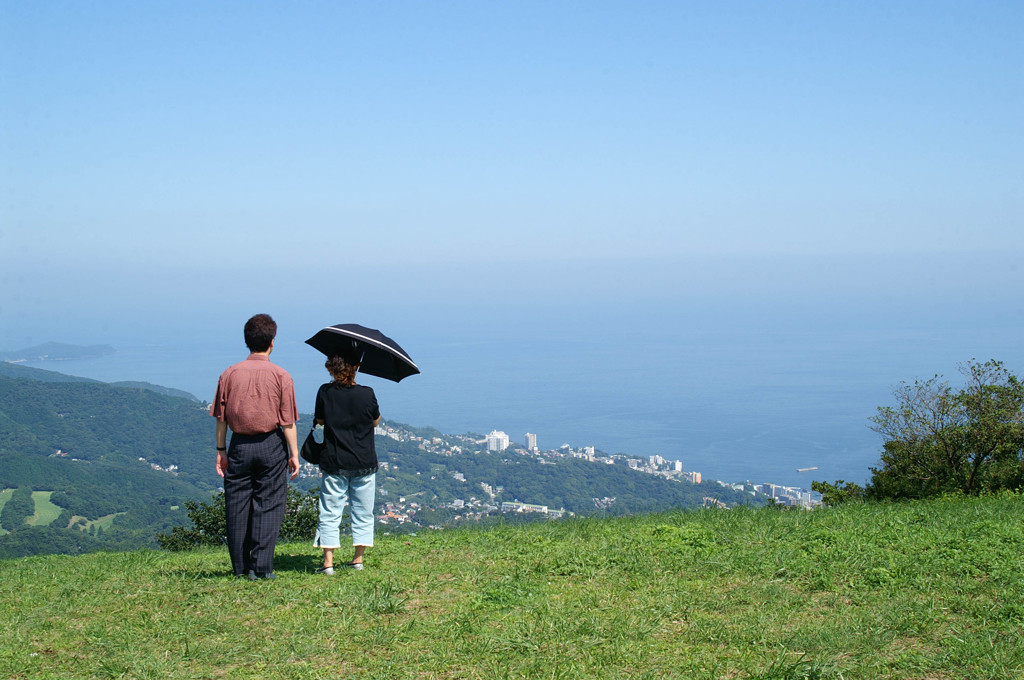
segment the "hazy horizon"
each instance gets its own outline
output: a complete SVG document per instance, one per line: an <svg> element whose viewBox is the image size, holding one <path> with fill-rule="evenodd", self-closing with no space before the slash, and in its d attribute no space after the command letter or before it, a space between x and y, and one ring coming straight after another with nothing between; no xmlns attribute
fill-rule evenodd
<svg viewBox="0 0 1024 680"><path fill-rule="evenodd" d="M957 383L957 366L971 359L998 359L1019 375L1024 365L1019 302L1005 289L1001 298L995 289L972 303L958 299L953 282L931 298L893 287L891 296L802 295L772 301L761 294L723 304L658 303L619 296L588 305L533 302L499 314L483 309L425 306L412 316L391 308L378 311L384 330L406 348L424 372L396 384L370 377L360 379L376 390L385 418L453 433L504 430L519 442L527 430L538 434L542 447L595 445L604 451L682 460L687 468L724 481L754 480L808 485L810 475L796 474L796 468L818 467L814 478L866 481L882 442L867 426L877 407L891 404L891 389L899 382L940 374ZM112 344L120 354L79 362L29 362L33 366L105 380L143 380L187 391L209 401L221 370L246 356L240 330L249 310L233 319L217 314L212 302L201 313L140 321L92 312L89 338L74 339L75 325L53 327L64 336L39 338L79 344ZM273 360L293 373L300 410L310 412L317 385L326 380L322 356L303 342L325 324L367 320L354 312L330 312L308 304L261 309L273 313L280 326Z"/></svg>

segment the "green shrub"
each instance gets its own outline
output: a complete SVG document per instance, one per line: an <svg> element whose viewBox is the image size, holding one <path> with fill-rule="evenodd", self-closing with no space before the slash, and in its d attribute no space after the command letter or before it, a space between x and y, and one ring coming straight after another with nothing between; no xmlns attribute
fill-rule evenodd
<svg viewBox="0 0 1024 680"><path fill-rule="evenodd" d="M157 540L161 548L172 551L188 550L204 546L221 545L226 543L226 522L225 503L223 491L213 494L210 502L185 501L186 512L193 526L189 527L176 526L172 528L171 532L158 534ZM305 540L312 540L315 535L318 521L318 489L313 489L304 494L289 486L286 503L286 510L279 536L280 541Z"/></svg>

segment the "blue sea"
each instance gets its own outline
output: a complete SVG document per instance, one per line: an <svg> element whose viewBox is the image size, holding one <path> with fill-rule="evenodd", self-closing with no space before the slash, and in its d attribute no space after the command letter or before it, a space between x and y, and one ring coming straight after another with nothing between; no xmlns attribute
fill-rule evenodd
<svg viewBox="0 0 1024 680"><path fill-rule="evenodd" d="M643 326L600 327L597 312L586 325L563 327L555 314L532 325L479 328L469 324L408 325L382 329L401 343L423 371L397 384L366 376L361 381L375 388L384 417L416 426L431 426L448 433L504 431L521 443L526 432L537 433L540 448L592 445L602 451L681 460L686 470L701 472L706 479L763 482L809 487L812 480L867 482L883 441L868 427L877 407L892 404L892 389L900 382L942 374L956 385L959 365L971 359L999 359L1018 375L1024 368L1021 320L997 317L937 322L932 317L881 322L801 315L779 320L724 318L708 313L683 317L648 315ZM201 337L184 332L175 340L140 341L140 333L102 340L117 347L117 354L88 360L30 363L26 365L107 381L141 380L188 391L203 400L211 400L220 371L247 355L239 337ZM316 389L326 378L321 356L302 342L318 325L290 335L283 324L272 360L286 368L295 379L300 412L311 413Z"/></svg>

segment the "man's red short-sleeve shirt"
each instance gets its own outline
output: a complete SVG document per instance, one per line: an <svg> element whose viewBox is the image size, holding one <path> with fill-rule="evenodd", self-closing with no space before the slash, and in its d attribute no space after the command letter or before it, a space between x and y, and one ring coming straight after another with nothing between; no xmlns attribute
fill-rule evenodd
<svg viewBox="0 0 1024 680"><path fill-rule="evenodd" d="M266 355L251 354L247 359L228 368L220 376L215 397L210 409L211 416L226 422L231 431L238 434L262 434L297 422L298 414L292 378L284 369L270 362Z"/></svg>

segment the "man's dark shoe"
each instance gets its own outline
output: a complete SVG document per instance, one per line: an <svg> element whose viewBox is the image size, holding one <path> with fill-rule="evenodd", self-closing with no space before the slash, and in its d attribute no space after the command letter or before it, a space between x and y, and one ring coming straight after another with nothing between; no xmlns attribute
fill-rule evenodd
<svg viewBox="0 0 1024 680"><path fill-rule="evenodd" d="M277 578L276 573L271 572L266 574L256 573L250 577L252 581L253 580L272 580Z"/></svg>

